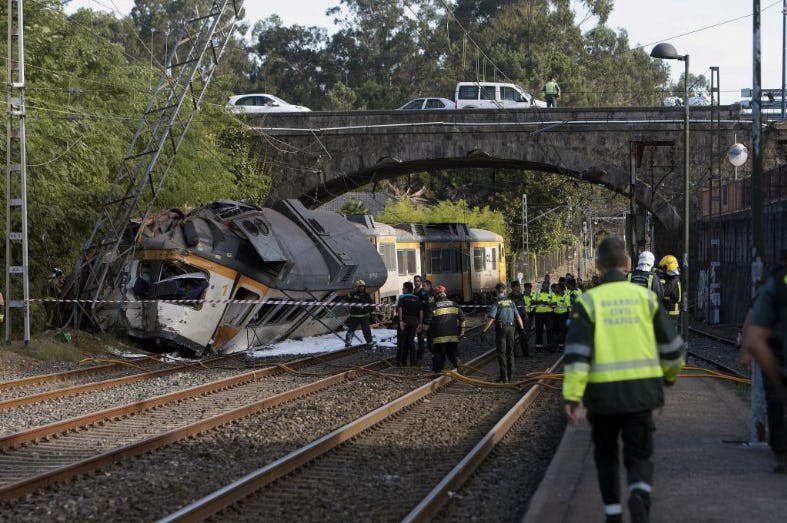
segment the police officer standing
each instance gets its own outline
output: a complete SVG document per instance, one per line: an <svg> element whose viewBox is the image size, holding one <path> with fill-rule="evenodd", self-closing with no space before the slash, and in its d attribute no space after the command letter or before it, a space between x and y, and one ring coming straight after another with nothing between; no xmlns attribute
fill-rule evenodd
<svg viewBox="0 0 787 523"><path fill-rule="evenodd" d="M515 324L524 329L522 320L513 301L505 293L506 288L504 283L499 283L495 286L498 296L489 312L482 333L486 332L494 322L496 337L496 349L500 376L496 382L509 382L513 379L514 367L514 354Z"/></svg>
<svg viewBox="0 0 787 523"><path fill-rule="evenodd" d="M680 311L682 295L679 266L677 259L672 255L666 255L660 260L659 265L660 272L659 276L661 285L663 289L662 303L667 313L674 322L676 326L680 324Z"/></svg>
<svg viewBox="0 0 787 523"><path fill-rule="evenodd" d="M648 522L653 475L653 423L652 410L662 406L664 401L663 384L672 385L684 363L684 343L651 291L627 282L625 276L630 260L623 240L609 236L598 245L596 253L596 266L602 274L600 284L582 295L573 310L566 340L563 391L566 413L571 423L578 423L582 418L581 401L587 410L591 425L597 475L608 522L622 522L622 514L619 472L618 438L622 436L624 461L629 489L628 504L632 522Z"/></svg>
<svg viewBox="0 0 787 523"><path fill-rule="evenodd" d="M352 303L350 310L350 314L347 321L347 331L345 339L345 347L350 347L356 329L360 325L368 348L372 348L376 345L373 339L370 327L370 318L374 311L374 301L371 295L366 292L366 285L364 280L359 279L355 281L355 290L347 296L348 302Z"/></svg>
<svg viewBox="0 0 787 523"><path fill-rule="evenodd" d="M527 325L528 317L527 308L531 297L525 296L521 291L521 286L519 280L513 280L511 283L511 291L507 297L513 301L522 320L524 325ZM516 332L519 337L522 354L523 357L530 357L527 335L527 332L525 328L520 328L518 322L515 326L516 328Z"/></svg>
<svg viewBox="0 0 787 523"><path fill-rule="evenodd" d="M656 294L659 300L663 300L664 292L662 287L660 278L653 273L653 268L655 261L654 255L649 251L643 251L638 258L638 265L628 276L628 280L651 290Z"/></svg>
<svg viewBox="0 0 787 523"><path fill-rule="evenodd" d="M432 322L430 329L430 338L433 343L432 350L433 356L431 369L435 372L441 372L444 368L446 356L455 368L459 369L459 364L457 356L458 340L464 335L465 327L465 317L459 305L447 298L447 292L445 286L439 285L435 288L437 297L434 307Z"/></svg>
<svg viewBox="0 0 787 523"><path fill-rule="evenodd" d="M536 352L546 348L551 350L553 339L553 320L554 296L550 290L550 284L547 275L540 289L533 293L531 302L534 308L534 319L536 334ZM546 331L546 347L544 344L544 331Z"/></svg>
<svg viewBox="0 0 787 523"><path fill-rule="evenodd" d="M543 92L545 96L546 102L548 108L557 107L557 100L560 96L560 87L556 81L554 77L547 82L543 88Z"/></svg>
<svg viewBox="0 0 787 523"><path fill-rule="evenodd" d="M570 295L564 287L564 283L560 282L554 285L553 284L555 305L553 311L553 325L554 347L560 349L564 345L570 301Z"/></svg>
<svg viewBox="0 0 787 523"><path fill-rule="evenodd" d="M432 282L428 279L423 281L421 289L417 290L415 293L421 304L423 319L420 330L417 335L418 348L417 355L418 361L422 360L426 347L432 350L432 341L429 332L430 326L432 322L432 311L435 305L435 296L432 290Z"/></svg>
<svg viewBox="0 0 787 523"><path fill-rule="evenodd" d="M766 378L765 386L770 444L776 460L774 471L781 474L787 471L787 420L785 419L787 390L787 370L785 350L785 333L787 333L787 267L783 266L773 272L759 289L747 323L744 328L743 348L756 360ZM787 256L783 253L783 261L787 261Z"/></svg>
<svg viewBox="0 0 787 523"><path fill-rule="evenodd" d="M408 359L411 365L417 364L417 351L415 345L415 336L420 327L422 319L422 311L420 302L413 292L413 283L408 281L403 284L403 293L399 297L397 305L397 315L399 319L399 324L398 335L404 338L397 343L398 352L397 357L397 363L402 366L407 365Z"/></svg>

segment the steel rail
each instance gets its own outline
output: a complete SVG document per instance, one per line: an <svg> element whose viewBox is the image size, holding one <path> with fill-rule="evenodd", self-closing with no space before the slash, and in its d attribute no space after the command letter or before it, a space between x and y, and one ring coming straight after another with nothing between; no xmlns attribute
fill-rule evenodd
<svg viewBox="0 0 787 523"><path fill-rule="evenodd" d="M77 377L88 374L99 373L111 370L116 367L122 367L123 364L117 363L110 363L65 371L39 375L36 375L18 379L0 382L0 390L15 388L60 380L66 380L73 377Z"/></svg>
<svg viewBox="0 0 787 523"><path fill-rule="evenodd" d="M95 471L124 459L129 459L197 435L206 431L274 407L350 380L362 374L364 369L375 369L388 364L388 360L382 360L367 365L358 369L348 370L297 388L183 426L124 446L107 452L0 487L0 501L13 500L40 488L70 479L78 475Z"/></svg>
<svg viewBox="0 0 787 523"><path fill-rule="evenodd" d="M700 360L716 367L722 371L740 378L746 379L750 379L750 376L746 375L735 369L724 364L702 355L696 353L689 350L686 355Z"/></svg>
<svg viewBox="0 0 787 523"><path fill-rule="evenodd" d="M202 521L241 500L254 492L330 451L397 413L455 381L453 377L446 375L435 379L359 418L251 473L160 520L159 523L181 521ZM489 360L494 356L496 350L490 350L466 363L476 365Z"/></svg>
<svg viewBox="0 0 787 523"><path fill-rule="evenodd" d="M146 371L130 375L76 385L70 387L62 388L0 401L0 411L8 410L13 408L58 398L72 396L87 392L91 392L119 386L164 376L192 368L199 368L195 364L185 363L158 370ZM210 364L233 357L237 357L237 355L228 354L206 360L201 360L199 364Z"/></svg>
<svg viewBox="0 0 787 523"><path fill-rule="evenodd" d="M738 346L738 339L734 340L713 334L694 327L689 327L690 331L712 339L726 343L734 346Z"/></svg>
<svg viewBox="0 0 787 523"><path fill-rule="evenodd" d="M272 366L253 370L239 375L214 381L200 385L135 402L36 427L0 438L0 451L7 450L21 445L82 428L101 421L120 418L129 414L152 409L165 405L217 391L235 387L254 381L260 378L274 375L284 372L279 366ZM302 358L287 363L288 368L299 369L339 358L360 350L361 345L348 348L325 355Z"/></svg>
<svg viewBox="0 0 787 523"><path fill-rule="evenodd" d="M402 521L407 522L425 522L430 521L450 498L450 493L458 490L475 472L499 443L533 403L542 391L545 380L538 380L523 396L449 473L423 499ZM555 371L562 363L562 355L546 372L550 373Z"/></svg>

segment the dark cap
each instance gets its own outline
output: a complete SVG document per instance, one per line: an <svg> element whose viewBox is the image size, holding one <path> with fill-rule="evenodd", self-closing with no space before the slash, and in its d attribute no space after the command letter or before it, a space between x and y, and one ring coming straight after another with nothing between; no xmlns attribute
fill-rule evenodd
<svg viewBox="0 0 787 523"><path fill-rule="evenodd" d="M512 288L513 287L516 286L520 286L520 282L517 280L512 280L510 284Z"/></svg>

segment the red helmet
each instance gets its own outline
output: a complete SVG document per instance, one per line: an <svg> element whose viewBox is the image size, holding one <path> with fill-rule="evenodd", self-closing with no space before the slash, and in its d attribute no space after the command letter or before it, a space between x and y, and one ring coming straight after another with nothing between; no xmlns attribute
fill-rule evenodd
<svg viewBox="0 0 787 523"><path fill-rule="evenodd" d="M443 294L445 295L447 293L446 288L442 285L437 285L435 289L436 293L439 294Z"/></svg>

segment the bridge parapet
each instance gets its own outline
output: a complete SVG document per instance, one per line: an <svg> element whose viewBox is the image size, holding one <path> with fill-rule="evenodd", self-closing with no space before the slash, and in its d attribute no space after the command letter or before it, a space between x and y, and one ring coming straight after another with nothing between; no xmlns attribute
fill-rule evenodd
<svg viewBox="0 0 787 523"><path fill-rule="evenodd" d="M656 108L571 108L516 110L395 111L314 112L263 115L249 121L254 135L253 153L273 176L270 200L298 197L311 206L370 182L416 172L469 167L508 168L556 173L604 186L623 195L630 195L632 167L637 177L632 189L637 203L653 212L667 230L679 230L683 164L683 108L660 107ZM691 170L694 183L701 184L713 169L730 178L734 168L718 158L735 140L749 144L751 124L736 105L717 108L691 107ZM777 129L766 135L765 169L784 162L783 141L777 138L787 133Z"/></svg>

